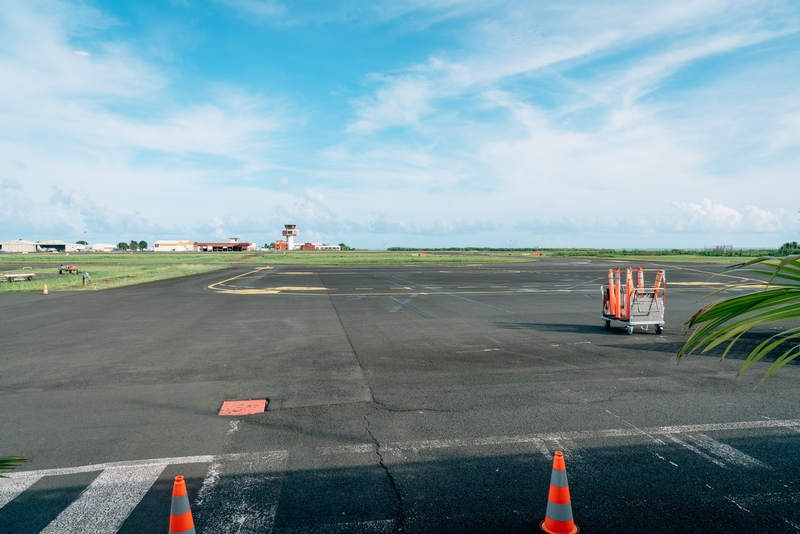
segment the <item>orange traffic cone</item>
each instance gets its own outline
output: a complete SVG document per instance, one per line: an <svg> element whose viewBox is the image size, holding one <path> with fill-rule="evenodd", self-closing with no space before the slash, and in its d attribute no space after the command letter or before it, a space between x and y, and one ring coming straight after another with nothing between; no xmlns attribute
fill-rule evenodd
<svg viewBox="0 0 800 534"><path fill-rule="evenodd" d="M172 499L169 529L169 533L196 534L185 483L183 475L175 476Z"/></svg>
<svg viewBox="0 0 800 534"><path fill-rule="evenodd" d="M43 293L41 294L45 295L49 295L48 289L46 283L44 286Z"/></svg>
<svg viewBox="0 0 800 534"><path fill-rule="evenodd" d="M561 451L556 451L554 459L545 520L540 523L541 530L549 534L575 534L579 532L578 526L574 523L567 478L564 459Z"/></svg>

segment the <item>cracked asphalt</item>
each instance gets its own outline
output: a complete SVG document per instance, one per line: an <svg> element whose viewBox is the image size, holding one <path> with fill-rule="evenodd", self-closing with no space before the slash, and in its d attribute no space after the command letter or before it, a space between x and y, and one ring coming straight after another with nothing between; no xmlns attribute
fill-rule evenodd
<svg viewBox="0 0 800 534"><path fill-rule="evenodd" d="M704 303L698 300L730 279L721 266L644 264L649 282L657 268L667 269L668 291L665 332L603 330L599 289L609 268L628 264L594 260L545 259L527 264L286 267L255 271L252 266L100 292L0 297L0 454L23 454L33 459L24 469L46 469L135 460L211 455L219 459L212 487L208 462L183 466L193 503L205 481L210 497L198 502L197 532L534 532L545 514L553 451L564 450L575 518L582 532L791 532L800 530L800 411L800 367L792 364L756 389L768 365L761 363L737 379L742 356L694 355L677 364L673 357L684 339L681 325ZM0 510L0 524L15 532L38 532L92 481L52 477ZM179 469L171 465L126 519L120 532L164 532L168 520L170 480ZM235 418L216 416L224 400L268 398L267 412ZM241 516L236 530L219 530L234 510ZM767 329L742 340L750 348L771 333ZM269 463L240 459L271 453ZM267 510L249 524L246 510Z"/></svg>

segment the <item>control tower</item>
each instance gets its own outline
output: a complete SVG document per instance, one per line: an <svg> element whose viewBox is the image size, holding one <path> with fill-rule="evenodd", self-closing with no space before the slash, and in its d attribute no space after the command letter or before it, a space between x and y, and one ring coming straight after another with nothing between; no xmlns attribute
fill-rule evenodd
<svg viewBox="0 0 800 534"><path fill-rule="evenodd" d="M287 241L287 250L294 250L294 236L297 236L299 233L297 229L295 224L285 224L285 228L282 232L282 235L286 237Z"/></svg>

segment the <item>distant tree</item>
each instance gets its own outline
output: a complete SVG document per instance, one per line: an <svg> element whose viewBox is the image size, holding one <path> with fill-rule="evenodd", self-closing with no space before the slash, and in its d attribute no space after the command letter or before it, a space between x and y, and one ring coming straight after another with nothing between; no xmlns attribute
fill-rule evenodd
<svg viewBox="0 0 800 534"><path fill-rule="evenodd" d="M119 244L118 242L117 248L120 250L127 250L129 249L129 245L128 244L124 242L120 242Z"/></svg>
<svg viewBox="0 0 800 534"><path fill-rule="evenodd" d="M87 242L83 240L78 240L80 241L76 241L76 244L84 245L88 245L88 243Z"/></svg>
<svg viewBox="0 0 800 534"><path fill-rule="evenodd" d="M273 243L265 244L265 248L272 249L274 249L275 245L274 241Z"/></svg>
<svg viewBox="0 0 800 534"><path fill-rule="evenodd" d="M138 242L134 240L131 240L130 244L129 242L129 249L132 250L138 250L139 248Z"/></svg>
<svg viewBox="0 0 800 534"><path fill-rule="evenodd" d="M143 240L138 242L138 248L141 250L143 250L147 248L148 247L148 243L145 241Z"/></svg>
<svg viewBox="0 0 800 534"><path fill-rule="evenodd" d="M341 243L339 245L342 251L343 250L351 250L351 248L346 245L347 244Z"/></svg>
<svg viewBox="0 0 800 534"><path fill-rule="evenodd" d="M788 242L781 246L777 253L778 256L785 256L793 254L797 254L800 253L800 244L796 242Z"/></svg>

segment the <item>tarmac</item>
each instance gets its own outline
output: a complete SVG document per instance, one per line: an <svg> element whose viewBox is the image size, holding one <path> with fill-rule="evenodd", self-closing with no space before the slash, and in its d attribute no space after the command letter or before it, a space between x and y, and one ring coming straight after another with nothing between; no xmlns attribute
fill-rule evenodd
<svg viewBox="0 0 800 534"><path fill-rule="evenodd" d="M683 323L708 301L700 299L740 276L713 265L643 263L650 284L657 268L667 269L668 289L665 332L602 328L600 289L610 268L640 265L610 261L548 258L525 264L326 266L236 266L227 270L97 292L0 295L0 454L29 455L31 461L0 482L0 532L167 532L172 478L185 474L198 532L338 533L343 532L536 532L545 514L554 451L564 451L575 519L582 532L791 532L800 530L800 366L790 364L757 388L769 364L761 363L736 377L746 351L775 331L767 329L744 338L742 347L720 362L718 353L673 359L684 340ZM266 412L232 417L216 415L225 400L268 399Z"/></svg>

